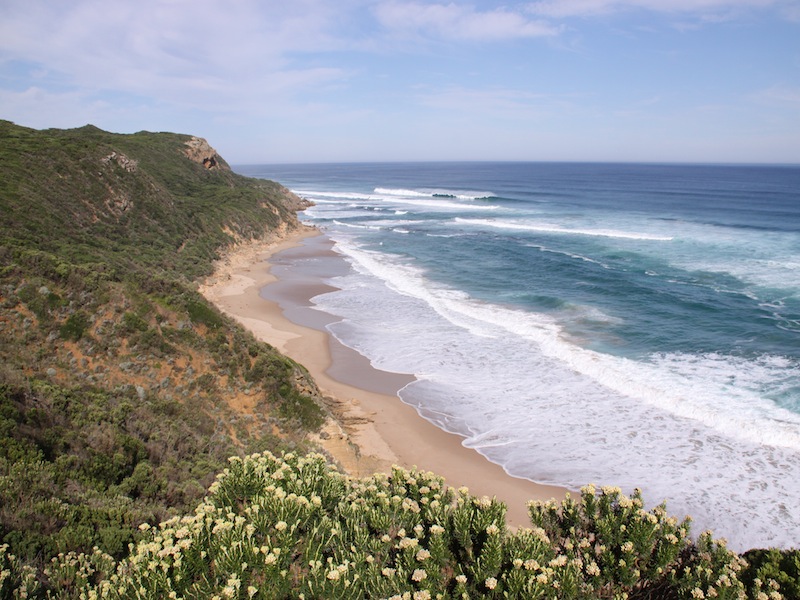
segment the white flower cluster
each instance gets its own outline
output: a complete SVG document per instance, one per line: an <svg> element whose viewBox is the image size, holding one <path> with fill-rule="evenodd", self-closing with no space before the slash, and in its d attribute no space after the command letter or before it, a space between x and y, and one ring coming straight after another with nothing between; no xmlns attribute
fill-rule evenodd
<svg viewBox="0 0 800 600"><path fill-rule="evenodd" d="M82 597L103 599L208 598L399 598L411 600L441 597L573 598L626 597L646 578L672 586L676 598L742 598L736 556L708 537L691 553L687 524L668 517L663 506L647 512L638 492L627 498L618 488L585 486L579 500L568 497L562 502L533 502L528 505L533 527L510 531L506 528L505 505L489 497L473 498L465 488L454 492L432 473L400 469L364 479L350 479L327 464L323 456L261 453L234 459L213 484L205 501L190 515L173 518L154 527L142 525L142 539L119 565L104 556L61 558L53 568L83 581ZM0 589L11 576L0 545ZM106 575L93 584L98 569Z"/></svg>

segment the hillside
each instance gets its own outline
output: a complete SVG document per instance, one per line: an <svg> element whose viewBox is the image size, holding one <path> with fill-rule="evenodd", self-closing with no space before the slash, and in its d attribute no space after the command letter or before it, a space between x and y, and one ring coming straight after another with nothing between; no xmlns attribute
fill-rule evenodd
<svg viewBox="0 0 800 600"><path fill-rule="evenodd" d="M212 272L214 261L225 248L250 239L270 237L299 226L294 212L305 203L276 183L240 177L201 139L169 133L110 134L91 126L73 130L30 130L2 120L0 124L0 266L0 543L27 560L44 560L59 552L90 550L94 545L117 557L126 551L143 521L155 522L195 505L229 456L258 450L305 449L303 438L321 424L324 415L315 386L301 367L255 339L211 306L195 291L197 279Z"/></svg>
<svg viewBox="0 0 800 600"><path fill-rule="evenodd" d="M706 532L692 538L689 522L671 518L663 505L648 510L638 492L627 498L616 488L586 486L575 499L529 504L532 529L509 530L502 502L451 489L435 474L399 469L359 480L341 473L307 441L327 417L319 390L304 368L253 337L197 293L198 281L212 272L214 261L237 244L279 237L300 225L294 213L306 203L276 183L237 176L203 139L168 133L110 134L89 125L80 129L34 131L0 120L0 513L0 600L7 598L476 598L800 598L800 551L756 550L739 557Z"/></svg>

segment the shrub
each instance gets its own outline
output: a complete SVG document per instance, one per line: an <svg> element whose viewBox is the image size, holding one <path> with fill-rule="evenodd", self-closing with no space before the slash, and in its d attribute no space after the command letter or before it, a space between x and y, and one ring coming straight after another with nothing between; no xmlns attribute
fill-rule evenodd
<svg viewBox="0 0 800 600"><path fill-rule="evenodd" d="M788 599L800 599L800 550L756 549L744 553L743 558L750 564L741 578L754 598L759 590L759 585L772 580L777 584L783 596Z"/></svg>
<svg viewBox="0 0 800 600"><path fill-rule="evenodd" d="M21 561L14 555L9 552L9 548L7 544L2 544L0 547L0 598L31 597L39 590L40 586L35 570L29 566L23 565Z"/></svg>
<svg viewBox="0 0 800 600"><path fill-rule="evenodd" d="M664 506L645 511L640 496L626 497L615 488L583 489L580 500L530 504L533 527L511 532L505 526L505 505L493 499L472 497L466 489L455 491L432 473L394 468L391 474L356 480L341 474L320 455L299 456L289 452L280 458L267 452L233 459L211 487L207 498L189 515L175 517L155 527L143 524L144 537L126 558L115 565L106 554L68 555L54 559L46 572L54 589L64 597L131 598L479 598L745 598L744 588L737 575L743 561L705 533L695 545L688 536L689 524L667 516ZM9 570L20 580L19 568Z"/></svg>
<svg viewBox="0 0 800 600"><path fill-rule="evenodd" d="M46 320L50 318L53 310L63 305L64 301L59 295L51 291L45 286L38 286L32 283L28 283L21 286L17 291L17 297L41 320Z"/></svg>
<svg viewBox="0 0 800 600"><path fill-rule="evenodd" d="M204 301L192 299L187 302L187 311L192 322L198 324L204 325L211 329L216 329L222 327L224 322L219 314Z"/></svg>
<svg viewBox="0 0 800 600"><path fill-rule="evenodd" d="M264 355L257 357L251 368L245 371L244 375L244 379L249 382L260 382L269 387L273 385L276 380L285 379L291 371L291 365L287 359L278 355Z"/></svg>
<svg viewBox="0 0 800 600"><path fill-rule="evenodd" d="M316 431L321 427L325 420L325 414L323 410L313 398L302 394L287 385L281 386L281 399L277 412L279 417L287 421L299 424L300 428L310 431Z"/></svg>
<svg viewBox="0 0 800 600"><path fill-rule="evenodd" d="M89 326L89 320L86 314L81 312L73 313L60 328L59 332L62 339L73 341L78 341L83 337Z"/></svg>
<svg viewBox="0 0 800 600"><path fill-rule="evenodd" d="M148 326L147 322L138 315L127 310L122 317L122 331L129 333L138 331L139 332L143 332L147 330Z"/></svg>

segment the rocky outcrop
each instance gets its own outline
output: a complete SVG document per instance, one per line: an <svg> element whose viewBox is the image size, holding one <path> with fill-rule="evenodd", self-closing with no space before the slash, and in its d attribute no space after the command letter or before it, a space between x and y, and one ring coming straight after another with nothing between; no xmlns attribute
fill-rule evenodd
<svg viewBox="0 0 800 600"><path fill-rule="evenodd" d="M280 193L282 198L283 204L292 211L301 211L314 205L314 203L306 199L299 196L285 187L280 186Z"/></svg>
<svg viewBox="0 0 800 600"><path fill-rule="evenodd" d="M108 165L113 161L126 171L130 173L136 172L139 162L115 151L108 155L101 159L101 161L104 165Z"/></svg>
<svg viewBox="0 0 800 600"><path fill-rule="evenodd" d="M210 146L204 138L192 137L189 141L185 142L186 147L185 152L189 159L202 165L207 169L225 168L226 166L219 156L214 148Z"/></svg>

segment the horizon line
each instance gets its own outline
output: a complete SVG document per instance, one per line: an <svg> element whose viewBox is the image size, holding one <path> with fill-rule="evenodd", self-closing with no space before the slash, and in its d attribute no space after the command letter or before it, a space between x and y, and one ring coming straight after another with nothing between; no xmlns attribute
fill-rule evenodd
<svg viewBox="0 0 800 600"><path fill-rule="evenodd" d="M699 166L742 167L776 167L787 168L800 167L800 162L717 161L693 161L601 160L593 160L499 159L397 159L393 160L330 160L306 161L230 162L230 167L313 165L353 165L404 164L575 164L598 165L630 165L653 166Z"/></svg>

